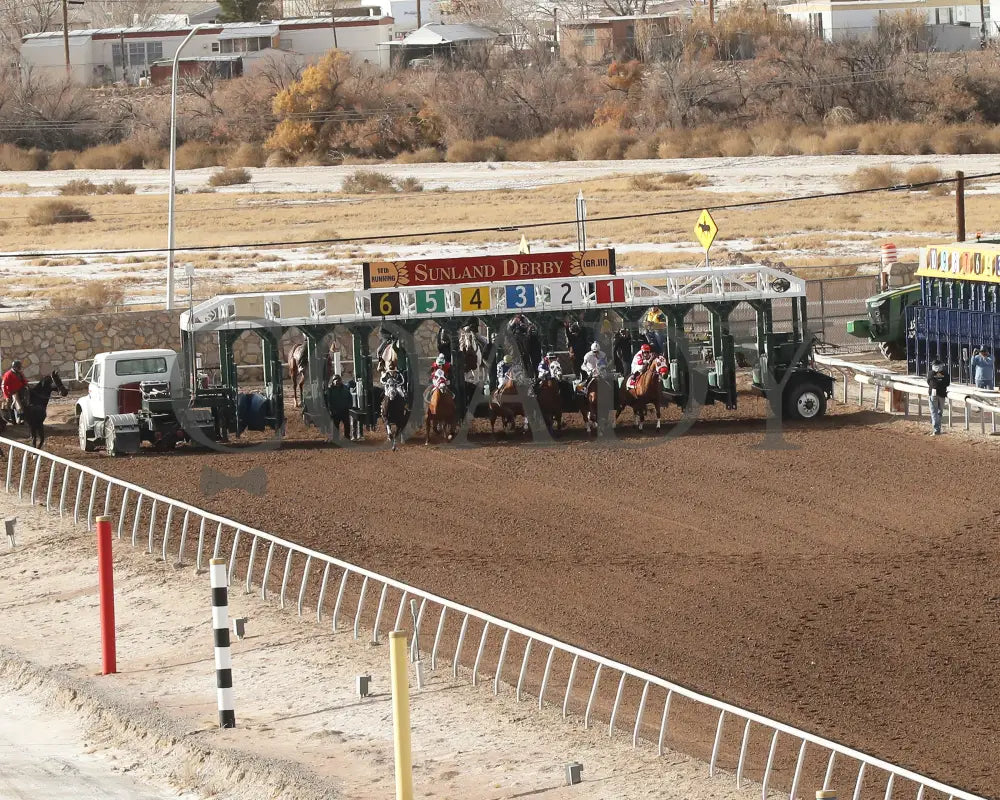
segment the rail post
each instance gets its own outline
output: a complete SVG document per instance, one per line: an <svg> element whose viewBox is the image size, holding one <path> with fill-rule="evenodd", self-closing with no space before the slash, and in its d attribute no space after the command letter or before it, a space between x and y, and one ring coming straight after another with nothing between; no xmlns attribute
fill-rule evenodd
<svg viewBox="0 0 1000 800"><path fill-rule="evenodd" d="M96 520L99 592L100 620L102 651L102 674L116 674L116 642L113 573L111 533L111 517L101 515Z"/></svg>
<svg viewBox="0 0 1000 800"><path fill-rule="evenodd" d="M411 750L407 658L407 637L405 631L395 630L390 633L390 663L392 694L394 741L396 800L412 800L413 796Z"/></svg>
<svg viewBox="0 0 1000 800"><path fill-rule="evenodd" d="M220 728L235 728L235 717L229 629L228 624L228 585L225 559L212 558L210 562L210 580L212 592L212 611L219 719Z"/></svg>

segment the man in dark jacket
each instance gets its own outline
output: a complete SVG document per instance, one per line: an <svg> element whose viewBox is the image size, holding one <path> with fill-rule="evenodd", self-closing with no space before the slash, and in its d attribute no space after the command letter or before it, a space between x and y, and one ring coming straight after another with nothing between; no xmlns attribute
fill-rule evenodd
<svg viewBox="0 0 1000 800"><path fill-rule="evenodd" d="M950 376L945 366L942 362L935 360L931 366L928 378L931 418L933 430L932 435L939 435L941 431L941 423L944 404L950 382Z"/></svg>
<svg viewBox="0 0 1000 800"><path fill-rule="evenodd" d="M350 436L350 410L353 404L351 389L343 383L341 375L335 373L327 390L327 403L333 423L333 431L337 433L342 425L345 439Z"/></svg>

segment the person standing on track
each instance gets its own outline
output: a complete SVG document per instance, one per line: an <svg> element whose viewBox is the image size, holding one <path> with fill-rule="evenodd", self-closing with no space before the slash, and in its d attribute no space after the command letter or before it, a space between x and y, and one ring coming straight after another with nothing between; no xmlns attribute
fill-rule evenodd
<svg viewBox="0 0 1000 800"><path fill-rule="evenodd" d="M950 382L950 376L942 362L935 360L931 366L928 378L932 431L932 435L940 435L943 408Z"/></svg>
<svg viewBox="0 0 1000 800"><path fill-rule="evenodd" d="M14 360L10 369L2 376L2 392L5 408L9 410L12 423L20 423L23 412L21 402L20 393L28 387L28 383L23 373L21 360Z"/></svg>
<svg viewBox="0 0 1000 800"><path fill-rule="evenodd" d="M994 390L995 386L995 366L993 358L988 347L983 347L973 355L970 366L970 370L975 386L980 389Z"/></svg>

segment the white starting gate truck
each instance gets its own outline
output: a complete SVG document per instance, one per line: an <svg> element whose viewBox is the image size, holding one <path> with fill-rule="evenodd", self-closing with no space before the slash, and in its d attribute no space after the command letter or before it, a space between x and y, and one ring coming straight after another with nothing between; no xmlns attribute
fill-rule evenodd
<svg viewBox="0 0 1000 800"><path fill-rule="evenodd" d="M98 353L92 361L77 363L77 379L88 383L88 393L76 402L80 448L90 453L102 446L110 456L137 453L143 441L148 441L161 450L172 449L178 442L191 439L184 427L196 426L209 439L215 440L215 424L211 409L187 408L185 403L175 404L170 382L180 380L176 352L168 349L144 349ZM178 417L178 406L183 406L183 423Z"/></svg>

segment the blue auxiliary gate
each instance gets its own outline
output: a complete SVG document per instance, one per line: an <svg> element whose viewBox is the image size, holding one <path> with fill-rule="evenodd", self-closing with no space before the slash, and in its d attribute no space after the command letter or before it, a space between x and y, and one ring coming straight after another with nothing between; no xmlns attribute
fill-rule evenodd
<svg viewBox="0 0 1000 800"><path fill-rule="evenodd" d="M931 362L938 359L948 365L952 380L965 383L972 382L969 373L970 360L975 349L986 346L995 354L1000 348L1000 243L975 242L950 244L921 248L918 274L921 284L920 303L906 308L908 373L926 375Z"/></svg>

